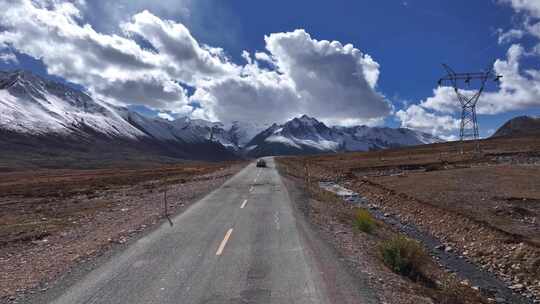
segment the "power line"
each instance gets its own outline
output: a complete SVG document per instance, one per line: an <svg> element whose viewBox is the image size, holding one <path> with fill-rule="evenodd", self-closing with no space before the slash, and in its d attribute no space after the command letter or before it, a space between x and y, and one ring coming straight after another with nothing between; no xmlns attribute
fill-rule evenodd
<svg viewBox="0 0 540 304"><path fill-rule="evenodd" d="M439 87L445 83L450 83L454 89L461 106L460 139L463 149L463 142L466 140L472 140L476 141L475 148L475 152L480 152L479 140L479 131L476 110L476 105L489 79L498 83L502 77L494 72L491 67L484 72L460 73L455 73L447 64L442 64L447 73L447 75L439 79L438 83ZM471 89L471 84L474 82L479 83L475 90ZM468 90L468 94L464 94L464 90Z"/></svg>

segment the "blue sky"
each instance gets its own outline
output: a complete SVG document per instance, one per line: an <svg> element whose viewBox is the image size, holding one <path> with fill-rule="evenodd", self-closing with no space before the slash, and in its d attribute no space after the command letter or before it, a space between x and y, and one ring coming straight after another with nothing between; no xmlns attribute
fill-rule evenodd
<svg viewBox="0 0 540 304"><path fill-rule="evenodd" d="M316 37L352 43L374 57L381 65L381 76L378 84L381 91L393 101L397 109L403 108L401 101L417 102L430 96L438 78L445 74L440 63L448 63L457 71L469 71L482 70L496 59L505 57L508 45L498 45L497 29L508 29L514 27L514 11L511 6L498 4L493 1L478 1L458 0L454 1L434 0L388 1L339 1L281 1L274 1L262 10L260 3L251 1L234 2L229 9L236 12L237 24L253 24L254 26L238 28L238 37L248 42L252 49L261 49L265 46L261 37L270 32L281 32L302 27ZM483 134L495 129L508 119L521 114L540 114L538 108L480 117ZM232 43L229 47L236 50L231 54L240 54L239 44ZM399 126L399 122L388 118L386 123L392 126ZM538 61L530 62L531 67L538 67ZM215 41L224 44L229 41Z"/></svg>
<svg viewBox="0 0 540 304"><path fill-rule="evenodd" d="M153 109L146 114L167 113L176 117L185 115L216 120L240 120L269 121L289 118L305 111L331 124L363 123L410 127L450 138L458 134L455 125L458 112L448 110L448 91L434 92L438 78L444 74L441 63L448 63L457 71L479 71L499 60L496 70L512 74L508 52L514 46L522 82L506 83L504 95L493 84L489 88L492 93L479 115L481 134L487 136L507 119L517 115L539 115L540 100L536 100L538 81L523 71L539 69L540 52L535 53L540 38L534 26L540 17L540 7L534 0L468 1L417 0L399 1L275 1L264 3L257 1L121 1L115 6L99 0L81 5L73 3L77 18L68 10L46 3L39 7L31 8L25 0L16 0L22 3L18 13L36 9L35 13L53 12L75 20L70 26L82 26L87 23L103 37L89 37L89 45L68 37L61 47L87 52L97 44L102 47L106 38L116 34L136 42L145 49L158 45L154 50L168 60L178 60L180 67L160 67L164 70L176 70L164 76L153 67L150 73L153 81L171 78L177 85L159 83L158 90L146 75L131 79L118 74L105 78L103 73L134 73L131 66L124 71L120 68L124 62L112 62L93 77L82 74L89 67L72 67L73 58L63 61L61 56L47 54L45 45L30 45L22 39L0 38L0 52L16 55L16 60L0 60L1 69L23 68L79 85L102 98L108 98L120 104L134 104L135 109ZM196 53L203 54L205 45L215 49L205 56L215 56L216 62L199 70L201 63L193 64L193 68L182 70L186 63L177 54L186 49L174 47L192 38L198 44ZM310 57L315 52L321 52L323 40L338 41L342 44L332 51L343 59L335 63L336 68L328 72L333 78L325 78L326 60L338 60L325 53ZM372 85L366 72L356 85L339 73L351 73L346 65L356 61L359 69L377 71L376 84ZM174 35L178 27L161 25L168 20L187 28L189 35ZM9 32L19 32L36 25L29 21L14 29L0 23ZM148 41L164 28L170 39L159 41ZM255 59L255 52L264 52L274 60ZM501 39L510 30L520 31L512 39ZM351 43L362 55L340 48ZM246 64L246 55L242 53L246 50L257 67ZM370 61L360 63L366 54L378 65L375 69ZM145 10L150 13L134 21L133 16ZM300 40L306 48L305 52L295 52ZM120 25L131 21L130 35ZM330 95L327 90L344 90L343 94ZM301 76L306 73L313 73L314 82ZM142 54L148 57L141 66L147 66L151 56ZM292 32L297 29L303 29L306 35ZM265 117L257 117L259 112L268 113ZM134 88L141 90L123 90L124 86ZM276 34L269 42L264 37ZM94 61L84 58L84 64ZM445 127L433 127L438 123Z"/></svg>

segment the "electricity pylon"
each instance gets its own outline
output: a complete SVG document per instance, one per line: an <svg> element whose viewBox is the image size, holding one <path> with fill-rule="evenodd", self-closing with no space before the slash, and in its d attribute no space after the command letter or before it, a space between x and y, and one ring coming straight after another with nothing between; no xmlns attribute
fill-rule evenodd
<svg viewBox="0 0 540 304"><path fill-rule="evenodd" d="M447 75L438 80L438 84L439 86L448 81L453 87L462 108L461 114L460 131L460 139L462 148L463 150L463 141L470 139L476 141L475 148L475 152L480 152L480 148L478 140L479 136L478 125L476 111L476 105L485 87L487 81L491 79L496 82L499 82L501 75L496 75L491 68L487 69L485 72L463 73L455 73L448 65L443 64L444 69L447 71ZM479 85L474 92L470 82L479 81ZM467 94L462 91L468 90Z"/></svg>

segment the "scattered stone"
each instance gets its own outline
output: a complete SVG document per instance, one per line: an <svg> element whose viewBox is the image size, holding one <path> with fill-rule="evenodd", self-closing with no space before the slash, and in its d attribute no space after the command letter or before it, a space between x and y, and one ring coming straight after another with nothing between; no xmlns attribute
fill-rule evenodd
<svg viewBox="0 0 540 304"><path fill-rule="evenodd" d="M509 287L509 288L513 290L521 290L525 287L524 286L523 284L515 284Z"/></svg>

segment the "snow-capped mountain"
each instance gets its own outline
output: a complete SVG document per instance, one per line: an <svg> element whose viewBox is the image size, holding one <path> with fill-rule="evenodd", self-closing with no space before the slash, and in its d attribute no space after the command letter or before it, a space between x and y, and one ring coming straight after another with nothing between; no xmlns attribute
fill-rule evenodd
<svg viewBox="0 0 540 304"><path fill-rule="evenodd" d="M230 143L227 136L221 136L222 130L221 125L201 120L193 120L185 118L178 119L172 122L161 118L150 118L123 107L114 106L102 100L98 100L83 92L63 84L45 79L28 72L17 71L13 72L0 72L0 141L11 149L25 142L32 142L32 146L21 145L21 149L46 148L55 149L59 142L69 144L70 148L78 149L78 142L86 148L90 142L93 148L99 148L104 151L113 152L117 146L134 151L140 151L177 158L202 159L229 159L237 156L224 146L237 147Z"/></svg>
<svg viewBox="0 0 540 304"><path fill-rule="evenodd" d="M396 129L381 127L356 126L352 127L329 127L314 118L305 115L280 125L275 124L256 136L246 145L245 150L248 155L255 157L270 155L306 154L353 151L364 151L378 149L434 143L443 141L429 134L402 128Z"/></svg>
<svg viewBox="0 0 540 304"><path fill-rule="evenodd" d="M345 127L329 127L315 119L305 115L282 124L267 125L237 121L228 125L197 119L181 118L171 121L157 117L148 117L124 107L115 106L105 101L96 99L82 91L61 83L48 80L24 71L0 72L0 147L4 152L8 149L17 155L18 151L38 153L53 151L60 155L72 151L89 151L101 157L104 153L121 157L126 150L133 154L156 155L186 159L229 159L234 157L289 154L300 154L347 151L358 151L437 142L441 140L428 134L405 129L373 128L365 126Z"/></svg>
<svg viewBox="0 0 540 304"><path fill-rule="evenodd" d="M442 142L443 140L428 133L420 132L405 128L372 127L364 126L354 126L352 127L333 127L332 129L337 132L342 134L343 142L343 149L346 151L359 151L374 150L406 146L410 146Z"/></svg>
<svg viewBox="0 0 540 304"><path fill-rule="evenodd" d="M187 143L191 143L214 142L222 144L223 146L232 148L233 150L237 149L236 145L230 142L228 135L223 128L221 123L211 122L199 119L192 119L185 117L171 121L157 117L151 118L147 117L136 112L122 108L118 110L123 112L123 117L134 126L140 130L146 135L164 141L181 141Z"/></svg>
<svg viewBox="0 0 540 304"><path fill-rule="evenodd" d="M112 106L104 102L93 99L87 94L56 82L49 81L24 71L15 72L0 72L0 128L12 131L33 134L45 134L49 133L70 134L84 126L88 127L107 136L120 136L134 139L145 134L124 120Z"/></svg>

